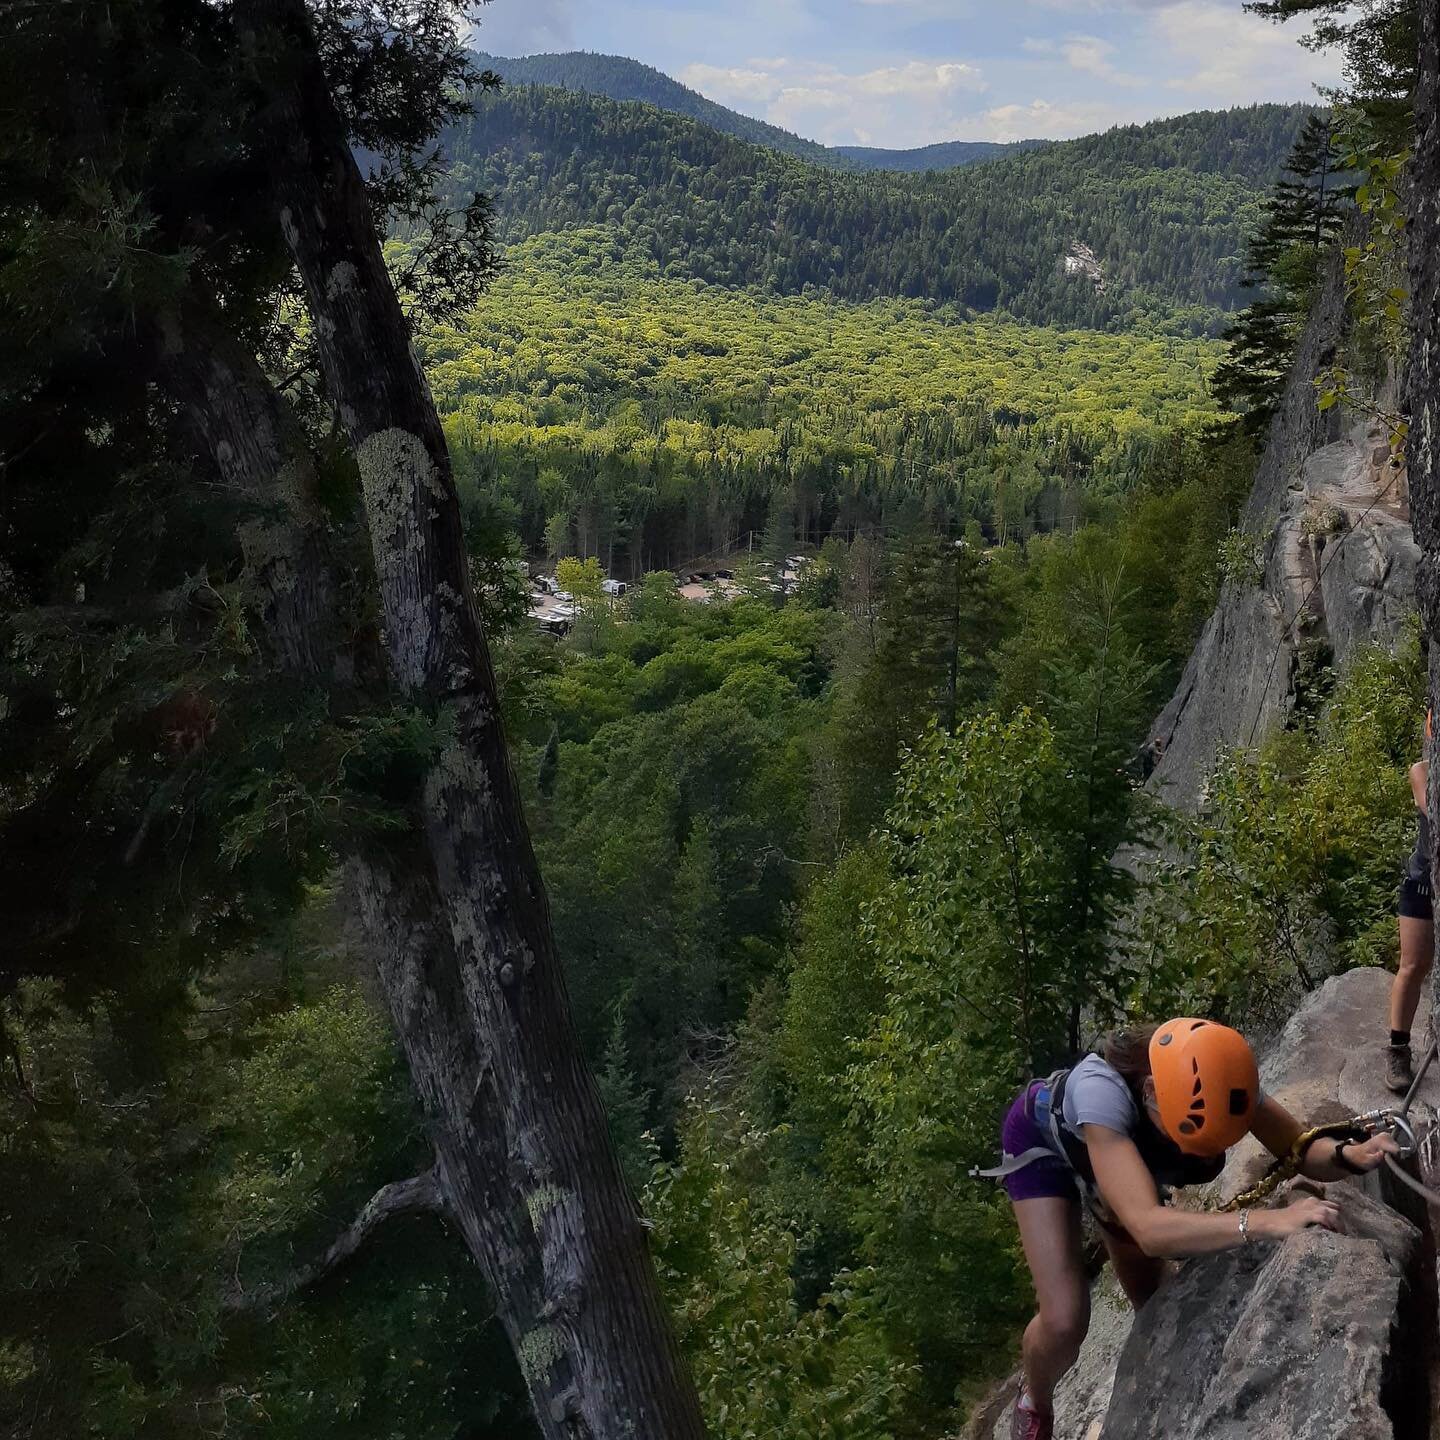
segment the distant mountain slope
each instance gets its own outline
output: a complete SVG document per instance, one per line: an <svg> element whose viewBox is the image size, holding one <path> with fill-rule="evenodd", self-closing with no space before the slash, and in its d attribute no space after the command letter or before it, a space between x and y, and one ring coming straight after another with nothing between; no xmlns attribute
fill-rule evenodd
<svg viewBox="0 0 1440 1440"><path fill-rule="evenodd" d="M813 285L850 300L892 295L954 305L963 315L996 312L1036 322L1123 330L1150 323L1175 332L1213 333L1241 300L1244 241L1257 222L1259 202L1288 154L1307 107L1267 106L1196 114L1055 144L968 169L908 175L878 171L842 175L732 138L692 120L640 105L562 89L526 86L479 98L477 111L446 137L455 192L481 189L495 197L502 235L509 239L569 227L602 225L665 275L800 294Z"/></svg>
<svg viewBox="0 0 1440 1440"><path fill-rule="evenodd" d="M832 168L852 170L884 169L909 172L964 166L1033 146L1036 142L1003 143L958 141L899 150L859 146L827 147L714 102L653 67L628 58L587 52L569 52L510 58L476 52L476 63L499 74L511 85L540 84L603 96L618 101L637 101L699 121L727 135Z"/></svg>
<svg viewBox="0 0 1440 1440"><path fill-rule="evenodd" d="M1005 143L984 141L949 141L908 149L897 150L862 146L834 146L831 153L846 157L855 168L889 170L909 173L958 168L1037 148L1047 142L1029 140Z"/></svg>

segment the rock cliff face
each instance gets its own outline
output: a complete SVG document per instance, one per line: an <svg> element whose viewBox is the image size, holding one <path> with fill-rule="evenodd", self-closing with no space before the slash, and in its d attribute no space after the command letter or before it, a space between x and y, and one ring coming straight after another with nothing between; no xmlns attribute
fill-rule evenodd
<svg viewBox="0 0 1440 1440"><path fill-rule="evenodd" d="M1344 1234L1312 1231L1181 1263L1137 1318L1105 1271L1092 1292L1092 1326L1080 1357L1055 1395L1057 1440L1440 1440L1440 1303L1437 1299L1435 1212L1385 1171L1323 1188L1342 1207ZM1346 325L1338 256L1308 323L1241 522L1257 546L1257 574L1227 581L1179 685L1151 732L1152 789L1173 806L1195 807L1219 748L1256 743L1283 723L1312 664L1344 665L1366 642L1394 639L1414 611L1419 553L1410 526L1405 473L1392 464L1384 433L1363 420L1318 410L1312 377L1332 363ZM1338 1120L1396 1103L1381 1084L1388 971L1362 970L1336 976L1309 996L1261 1060L1262 1085L1307 1124ZM1214 1206L1249 1188L1268 1166L1270 1156L1253 1140L1235 1148L1217 1185L1183 1202ZM973 1418L975 1440L1008 1440L1017 1376ZM1425 1134L1440 1098L1439 1065L1411 1112ZM1440 1188L1440 1163L1422 1152L1421 1178Z"/></svg>
<svg viewBox="0 0 1440 1440"><path fill-rule="evenodd" d="M1415 1440L1432 1435L1430 1415L1439 1396L1434 1245L1423 1203L1387 1175L1323 1187L1342 1208L1347 1233L1309 1232L1183 1263L1134 1322L1107 1275L1097 1282L1091 1331L1077 1364L1057 1392L1055 1440ZM1382 970L1359 970L1335 977L1310 996L1262 1060L1262 1085L1303 1119L1315 1122L1346 1117L1392 1100L1380 1085L1383 1034L1379 1033L1390 977ZM1195 1203L1216 1203L1249 1186L1264 1168L1258 1145L1237 1148L1211 1194L1191 1197ZM976 1420L980 1440L1007 1440L1012 1389ZM1440 1096L1440 1077L1426 1081L1425 1097Z"/></svg>
<svg viewBox="0 0 1440 1440"><path fill-rule="evenodd" d="M1411 1350L1433 1322L1433 1298L1423 1283L1425 1238L1420 1228L1389 1205L1348 1184L1326 1187L1341 1209L1346 1234L1309 1229L1278 1245L1264 1242L1190 1262L1138 1316L1121 1356L1101 1440L1391 1440L1428 1435L1429 1378Z"/></svg>
<svg viewBox="0 0 1440 1440"><path fill-rule="evenodd" d="M1261 575L1227 581L1172 699L1155 722L1148 744L1156 762L1150 785L1170 804L1193 808L1218 748L1261 740L1289 711L1305 658L1344 664L1356 647L1372 639L1393 639L1414 609L1418 551L1410 530L1404 472L1392 466L1384 433L1368 422L1343 424L1335 410L1321 414L1312 378L1332 359L1344 325L1343 289L1338 267L1331 272L1301 341L1289 384L1272 426L1241 525L1262 549Z"/></svg>

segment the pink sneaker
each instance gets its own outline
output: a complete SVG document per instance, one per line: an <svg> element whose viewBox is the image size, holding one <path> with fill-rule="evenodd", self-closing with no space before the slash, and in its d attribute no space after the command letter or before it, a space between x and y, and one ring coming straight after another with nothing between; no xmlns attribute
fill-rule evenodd
<svg viewBox="0 0 1440 1440"><path fill-rule="evenodd" d="M1012 1440L1053 1440L1053 1415L1043 1414L1031 1408L1022 1397L1015 1405L1012 1423Z"/></svg>

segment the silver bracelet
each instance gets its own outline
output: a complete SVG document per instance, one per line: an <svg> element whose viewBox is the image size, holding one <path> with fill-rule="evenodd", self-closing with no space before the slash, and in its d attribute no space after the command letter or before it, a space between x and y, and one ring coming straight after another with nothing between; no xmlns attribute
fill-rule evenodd
<svg viewBox="0 0 1440 1440"><path fill-rule="evenodd" d="M1238 1225L1238 1231L1242 1245L1248 1245L1252 1242L1248 1232L1250 1214L1249 1210L1241 1210Z"/></svg>

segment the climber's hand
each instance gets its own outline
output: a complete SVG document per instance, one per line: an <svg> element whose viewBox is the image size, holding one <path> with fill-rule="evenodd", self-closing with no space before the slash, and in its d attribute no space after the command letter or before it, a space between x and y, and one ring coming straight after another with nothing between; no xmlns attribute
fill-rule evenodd
<svg viewBox="0 0 1440 1440"><path fill-rule="evenodd" d="M1341 1229L1340 1209L1332 1202L1307 1195L1282 1208L1257 1213L1250 1228L1270 1238L1283 1238L1304 1228L1316 1226L1336 1231Z"/></svg>
<svg viewBox="0 0 1440 1440"><path fill-rule="evenodd" d="M1345 1147L1344 1157L1360 1170L1368 1172L1380 1166L1386 1154L1397 1155L1401 1153L1401 1147L1392 1135L1382 1132L1359 1144L1350 1144Z"/></svg>

